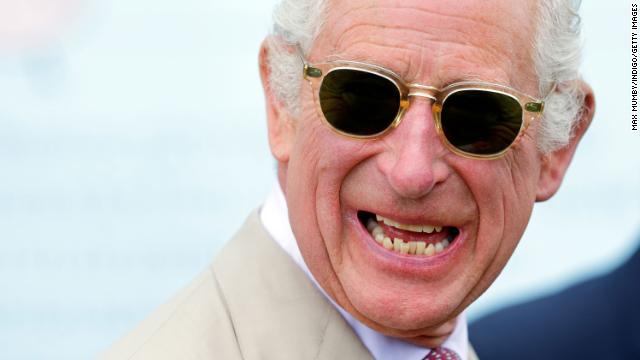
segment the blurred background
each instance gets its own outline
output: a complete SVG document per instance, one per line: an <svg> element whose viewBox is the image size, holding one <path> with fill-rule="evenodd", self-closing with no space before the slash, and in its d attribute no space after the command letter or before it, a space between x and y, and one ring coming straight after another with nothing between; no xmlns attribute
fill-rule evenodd
<svg viewBox="0 0 640 360"><path fill-rule="evenodd" d="M228 2L205 0L164 1L138 0L93 1L89 0L0 0L0 359L89 359L120 337L203 269L253 208L257 207L275 182L275 169L268 150L263 100L257 66L258 47L269 26L271 10L276 1ZM596 91L597 113L557 197L536 206L529 228L507 268L494 285L468 312L471 320L503 305L556 290L573 282L611 269L632 253L640 232L640 132L630 131L630 0L615 2L584 1L582 8L585 41L584 76Z"/></svg>

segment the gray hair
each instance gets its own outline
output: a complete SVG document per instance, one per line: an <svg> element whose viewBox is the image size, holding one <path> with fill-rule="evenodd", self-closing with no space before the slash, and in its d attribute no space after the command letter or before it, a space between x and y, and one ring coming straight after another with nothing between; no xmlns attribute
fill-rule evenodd
<svg viewBox="0 0 640 360"><path fill-rule="evenodd" d="M545 99L545 111L539 127L538 147L541 152L546 153L565 146L571 138L573 129L580 117L583 106L584 95L578 82L581 57L580 17L577 11L580 5L579 0L539 0L536 33L534 40L533 60L539 83L539 94L546 94L555 82L558 88ZM270 71L269 85L279 101L295 116L299 115L300 109L298 98L302 81L302 64L297 55L291 51L289 44L298 43L305 54L309 52L317 35L320 31L325 17L326 0L281 0L274 10L272 35L268 38L267 43L270 53L268 66Z"/></svg>

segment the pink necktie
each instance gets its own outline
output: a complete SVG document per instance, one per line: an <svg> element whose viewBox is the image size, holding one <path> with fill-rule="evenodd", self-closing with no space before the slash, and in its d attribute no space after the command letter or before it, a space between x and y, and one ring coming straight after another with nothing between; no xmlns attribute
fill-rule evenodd
<svg viewBox="0 0 640 360"><path fill-rule="evenodd" d="M422 360L461 360L461 358L453 351L449 349L442 347L438 347L434 349Z"/></svg>

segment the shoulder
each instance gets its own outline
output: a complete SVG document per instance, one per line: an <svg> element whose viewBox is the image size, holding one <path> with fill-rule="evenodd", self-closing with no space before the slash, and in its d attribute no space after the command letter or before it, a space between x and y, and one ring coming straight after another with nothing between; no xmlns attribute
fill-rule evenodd
<svg viewBox="0 0 640 360"><path fill-rule="evenodd" d="M134 360L195 359L213 358L218 359L331 359L343 357L351 359L371 359L370 355L346 322L286 253L270 237L254 212L236 235L224 247L216 257L212 265L170 301L157 310L131 333L107 351L99 360L130 359Z"/></svg>
<svg viewBox="0 0 640 360"><path fill-rule="evenodd" d="M640 333L640 312L634 302L640 292L637 287L632 286L640 275L640 252L636 252L634 256L622 266L611 273L584 281L557 293L521 304L511 306L489 315L472 324L470 328L470 337L480 356L492 359L510 359L516 357L520 359L537 359L542 353L555 354L559 357L588 359L613 358L627 359L629 354L640 354L640 348L632 338Z"/></svg>
<svg viewBox="0 0 640 360"><path fill-rule="evenodd" d="M248 221L235 238L225 245L212 264L201 273L171 299L157 309L128 334L114 344L101 355L98 360L130 359L135 360L151 359L155 360L170 359L190 359L211 358L238 359L242 358L233 322L221 284L234 283L228 278L233 277L233 273L242 274L247 272L240 271L237 258L242 253L242 249L237 249L238 242L245 243L247 233L256 232L254 224ZM223 272L221 281L219 272ZM225 271L232 274L224 274Z"/></svg>
<svg viewBox="0 0 640 360"><path fill-rule="evenodd" d="M241 358L232 324L230 320L214 274L210 268L203 272L169 301L160 307L140 324L130 333L116 343L97 359L99 360L124 359L140 360L145 359L166 359L209 358L214 355L226 359Z"/></svg>

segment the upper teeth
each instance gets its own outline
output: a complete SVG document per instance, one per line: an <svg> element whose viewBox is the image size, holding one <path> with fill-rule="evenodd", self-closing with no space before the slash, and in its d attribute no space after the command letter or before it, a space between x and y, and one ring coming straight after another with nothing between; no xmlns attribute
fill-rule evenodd
<svg viewBox="0 0 640 360"><path fill-rule="evenodd" d="M384 217L376 214L377 221L381 221L385 224L399 229L411 231L416 232L423 232L428 233L439 232L443 229L441 226L429 225L418 225L402 224L390 219Z"/></svg>

